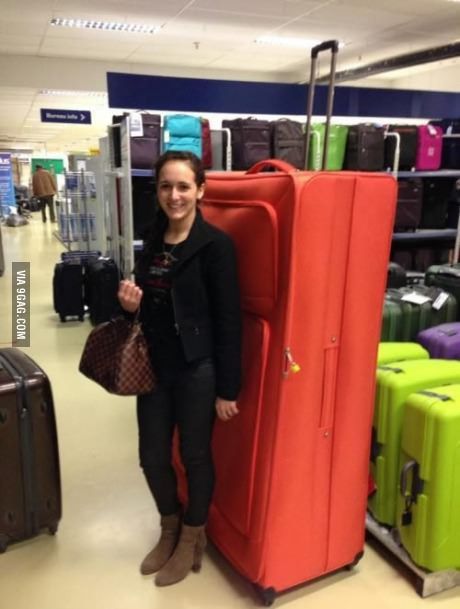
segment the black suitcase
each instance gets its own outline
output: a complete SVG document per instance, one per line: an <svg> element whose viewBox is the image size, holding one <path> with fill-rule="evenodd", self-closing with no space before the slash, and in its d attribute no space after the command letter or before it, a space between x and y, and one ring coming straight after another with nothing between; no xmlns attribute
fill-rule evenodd
<svg viewBox="0 0 460 609"><path fill-rule="evenodd" d="M453 195L454 191L455 180L447 178L427 178L424 180L422 214L421 221L421 228L434 229L442 229L447 227L448 215L449 203Z"/></svg>
<svg viewBox="0 0 460 609"><path fill-rule="evenodd" d="M83 275L84 269L82 264L77 260L64 261L55 265L53 280L53 288L54 310L59 314L61 322L65 322L67 317L77 317L83 322L85 310L84 299Z"/></svg>
<svg viewBox="0 0 460 609"><path fill-rule="evenodd" d="M384 131L383 127L370 124L358 124L349 127L347 142L344 165L344 169L352 170L371 171L381 171L384 167Z"/></svg>
<svg viewBox="0 0 460 609"><path fill-rule="evenodd" d="M394 227L396 231L405 230L415 230L420 226L422 213L423 191L423 180L420 178L411 178L407 179L400 179L398 182L398 195L395 222Z"/></svg>
<svg viewBox="0 0 460 609"><path fill-rule="evenodd" d="M244 170L248 169L257 162L270 158L270 125L269 121L252 118L240 119L228 120L222 121L222 127L230 129L231 133L232 157L232 170Z"/></svg>
<svg viewBox="0 0 460 609"><path fill-rule="evenodd" d="M460 137L443 137L442 149L441 166L442 169L460 169ZM460 135L460 119L444 119L440 120L433 120L429 123L440 127L443 131L444 135L449 136Z"/></svg>
<svg viewBox="0 0 460 609"><path fill-rule="evenodd" d="M389 125L389 132L398 133L400 136L400 145L399 170L412 170L416 165L418 137L418 130L417 126L407 125ZM385 139L385 168L393 168L396 142L394 137L389 137Z"/></svg>
<svg viewBox="0 0 460 609"><path fill-rule="evenodd" d="M393 262L389 262L388 266L387 279L387 283L386 288L398 288L406 286L406 272L404 268L400 265Z"/></svg>
<svg viewBox="0 0 460 609"><path fill-rule="evenodd" d="M143 239L147 231L153 223L157 207L156 183L154 178L136 177L132 177L131 183L132 187L132 202L133 224L133 235L135 240Z"/></svg>
<svg viewBox="0 0 460 609"><path fill-rule="evenodd" d="M120 309L117 296L120 277L119 271L114 261L106 258L101 258L88 264L85 275L85 289L87 292L87 296L89 308L90 320L93 325L97 325L111 319Z"/></svg>
<svg viewBox="0 0 460 609"><path fill-rule="evenodd" d="M10 543L30 538L46 529L52 534L56 533L61 515L61 490L58 445L52 394L49 379L41 368L21 350L14 348L2 348L0 352L0 552L4 552Z"/></svg>
<svg viewBox="0 0 460 609"><path fill-rule="evenodd" d="M304 145L305 137L303 132L303 128L301 123L288 119L283 118L270 123L271 151L271 157L285 161L299 169L303 169L305 162L305 152Z"/></svg>

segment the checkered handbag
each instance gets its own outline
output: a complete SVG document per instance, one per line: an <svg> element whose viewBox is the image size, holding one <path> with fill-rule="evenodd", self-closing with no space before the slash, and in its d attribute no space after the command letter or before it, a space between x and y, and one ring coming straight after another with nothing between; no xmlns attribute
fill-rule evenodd
<svg viewBox="0 0 460 609"><path fill-rule="evenodd" d="M119 395L139 395L148 393L156 387L156 379L150 361L147 344L137 317L132 321L120 317L98 325L92 330L87 339L79 365L79 371L111 393Z"/></svg>

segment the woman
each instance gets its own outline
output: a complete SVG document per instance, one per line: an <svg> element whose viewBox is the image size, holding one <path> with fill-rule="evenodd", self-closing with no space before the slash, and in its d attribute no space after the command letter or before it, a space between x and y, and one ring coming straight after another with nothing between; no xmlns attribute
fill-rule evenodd
<svg viewBox="0 0 460 609"><path fill-rule="evenodd" d="M233 243L227 235L204 220L197 206L205 190L205 174L200 160L193 153L170 151L160 157L156 165L157 193L159 206L153 226L136 269L136 284L130 281L121 281L118 297L124 310L132 314L139 309L144 332L150 347L152 363L160 383L153 393L139 397L137 407L139 431L140 462L161 517L161 537L140 565L142 574L157 573L155 583L160 586L172 584L184 578L190 570L199 571L206 540L204 530L214 485L214 471L211 452L211 437L215 414L225 422L238 414L236 401L240 385L240 358L241 324L236 259ZM171 463L173 430L178 425L181 457L186 471L188 486L188 502L184 513L178 499L176 476Z"/></svg>

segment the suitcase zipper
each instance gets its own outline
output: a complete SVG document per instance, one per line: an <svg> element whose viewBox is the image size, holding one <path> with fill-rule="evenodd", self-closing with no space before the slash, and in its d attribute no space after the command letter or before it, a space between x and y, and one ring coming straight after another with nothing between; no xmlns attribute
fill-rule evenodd
<svg viewBox="0 0 460 609"><path fill-rule="evenodd" d="M20 422L21 460L23 481L25 514L26 536L30 536L35 535L38 531L36 503L36 493L34 488L33 479L34 463L32 447L32 434L30 412L30 405L24 380L19 369L13 364L3 355L2 358L3 366L11 376L16 386L17 391L18 411Z"/></svg>
<svg viewBox="0 0 460 609"><path fill-rule="evenodd" d="M298 373L301 369L300 365L294 361L291 350L288 346L284 351L284 358L285 358L283 370L283 377L286 378L288 377L290 373L294 374Z"/></svg>

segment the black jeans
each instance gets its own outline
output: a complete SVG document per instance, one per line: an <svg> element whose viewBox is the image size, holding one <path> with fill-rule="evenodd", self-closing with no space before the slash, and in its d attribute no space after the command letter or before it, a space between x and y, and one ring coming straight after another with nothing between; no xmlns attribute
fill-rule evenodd
<svg viewBox="0 0 460 609"><path fill-rule="evenodd" d="M137 409L139 432L139 445L140 463L160 514L166 516L177 512L180 508L177 492L177 480L172 464L172 441L174 429L177 424L181 457L186 471L188 486L188 504L184 516L184 522L190 526L202 526L206 521L214 487L214 469L211 450L212 431L215 418L215 372L212 360L207 359L190 365L185 369L159 385L154 392L138 397Z"/></svg>
<svg viewBox="0 0 460 609"><path fill-rule="evenodd" d="M44 196L39 198L42 217L43 222L47 221L46 220L46 207L48 206L50 218L50 222L55 222L55 214L54 207L53 194L48 196Z"/></svg>

